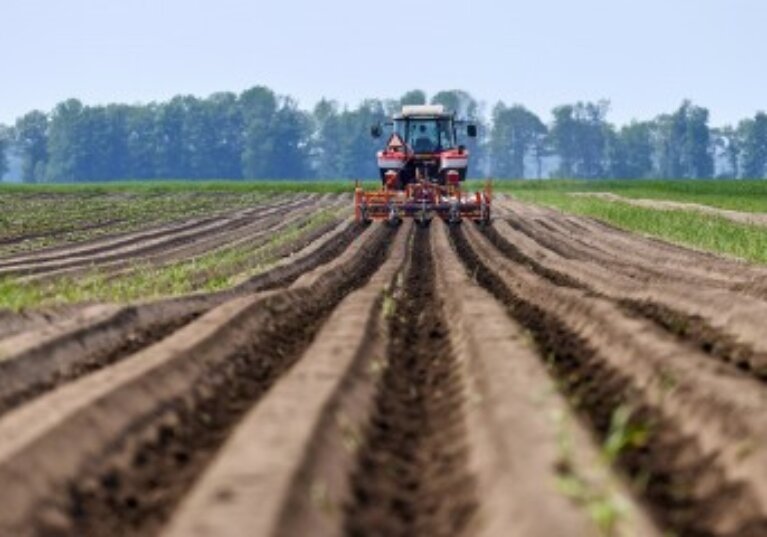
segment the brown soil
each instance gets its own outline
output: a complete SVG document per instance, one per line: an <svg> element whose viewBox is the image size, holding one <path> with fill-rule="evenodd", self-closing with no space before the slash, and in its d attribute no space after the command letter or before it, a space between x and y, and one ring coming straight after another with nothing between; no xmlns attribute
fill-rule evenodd
<svg viewBox="0 0 767 537"><path fill-rule="evenodd" d="M49 413L47 406L57 404L57 412L65 414L60 425L7 454L0 467L10 482L10 476L48 451L61 448L81 427L95 419L108 419L113 436L89 439L89 443L78 443L78 454L65 463L37 476L35 482L16 482L16 493L23 487L25 492L6 502L0 516L1 527L20 531L17 521L21 512L35 513L37 532L64 535L146 535L164 518L239 418L270 384L298 358L330 311L347 292L364 283L385 257L391 230L378 227L364 234L344 255L334 271L311 286L230 300L159 344L126 361L57 390L8 416L8 424L28 421L35 412ZM91 390L104 394L87 406L81 401L70 408L64 401L86 397ZM182 334L192 334L209 332L206 340L186 342ZM47 481L46 495L36 499L35 486ZM143 362L147 365L162 359L137 377L135 370ZM13 503L17 507L33 501L20 510L8 510ZM17 443L24 444L25 438L16 438Z"/></svg>
<svg viewBox="0 0 767 537"><path fill-rule="evenodd" d="M189 494L163 536L214 535L221 537L240 535L275 535L299 537L306 535L337 535L341 530L342 519L339 515L351 493L350 474L362 429L367 421L373 402L376 382L385 361L387 335L382 311L385 294L402 268L411 238L411 226L405 225L393 241L389 258L364 287L345 298L334 311L302 358L246 417ZM244 476L259 476L253 480Z"/></svg>
<svg viewBox="0 0 767 537"><path fill-rule="evenodd" d="M499 222L485 233L497 248L542 276L559 285L583 289L615 300L628 311L646 316L712 355L763 378L767 369L767 344L762 336L762 320L767 314L767 304L756 294L744 292L745 286L737 282L738 271L754 271L758 269L736 264L729 267L731 279L702 279L691 273L686 278L683 266L669 266L667 271L658 271L656 264L642 261L631 262L624 259L635 253L652 257L652 251L642 239L623 232L621 250L606 255L602 253L609 241L603 233L582 231L566 240L557 234L548 232L530 218L525 224L530 234L517 231L518 222L526 217L523 213L506 222ZM579 241L584 245L579 248L579 258L567 258L552 250L546 243L557 240L570 246ZM685 265L698 266L697 252L686 252L690 258ZM569 217L552 215L549 221L557 222ZM589 248L585 244L599 245ZM745 278L753 279L749 273Z"/></svg>
<svg viewBox="0 0 767 537"><path fill-rule="evenodd" d="M762 499L762 482L749 482L760 463L755 453L738 462L722 454L736 437L756 439L764 434L764 415L753 415L765 402L761 388L734 374L708 367L688 349L675 347L669 338L641 323L625 317L618 308L610 306L600 299L541 280L525 267L487 257L492 250L475 230L469 229L470 241L459 231L452 236L470 271L509 308L510 314L530 330L561 386L577 405L598 436L607 442L618 408L628 409L631 418L625 430L640 430L643 440L636 446L629 444L621 452L617 462L632 480L637 481L636 490L651 506L660 524L684 535L759 535L767 528ZM738 426L732 412L756 417L754 424ZM654 364L650 357L660 358L665 364ZM713 438L718 427L721 433L718 441ZM748 466L749 470L736 468L738 464Z"/></svg>
<svg viewBox="0 0 767 537"><path fill-rule="evenodd" d="M20 345L18 341L7 341L0 344L16 351L5 355L0 363L0 369L5 381L0 383L0 415L43 393L98 369L113 364L158 341L225 301L247 294L287 286L303 273L325 264L343 252L359 232L357 226L348 226L315 244L308 236L300 243L284 246L288 250L296 248L300 251L288 261L248 280L232 290L170 299L144 304L124 306L98 320L87 316L80 323L48 324L14 339L32 341L31 345ZM304 254L300 253L301 246L309 250Z"/></svg>
<svg viewBox="0 0 767 537"><path fill-rule="evenodd" d="M761 329L767 314L767 269L631 235L595 221L499 198L494 225L482 228L467 222L451 228L436 220L426 229L329 224L279 249L283 259L272 269L226 291L129 306L85 305L50 312L2 313L0 327L0 535L17 537L148 536L176 537L457 535L486 537L569 535L659 536L665 534L726 537L767 535L767 394L764 383L767 348ZM154 259L214 250L222 243L254 245L287 221L300 223L302 210L342 202L338 198L281 199L261 221L248 210L196 220L180 233L175 226L102 239L0 261L45 275L80 257L118 266L122 255Z"/></svg>
<svg viewBox="0 0 767 537"><path fill-rule="evenodd" d="M403 536L412 535L453 536L464 535L477 506L473 478L467 473L468 450L463 412L463 387L436 292L434 267L427 229L418 228L404 285L395 297L389 324L388 366L382 378L373 415L358 456L358 466L353 477L353 500L347 509L346 531L349 536Z"/></svg>
<svg viewBox="0 0 767 537"><path fill-rule="evenodd" d="M281 221L280 213L285 213L288 208L303 209L302 214L314 203L312 199L300 200L282 203L275 206L243 211L215 220L202 226L196 224L174 229L149 232L89 247L76 246L57 253L29 256L0 261L0 275L74 274L89 271L96 267L105 266L113 270L124 266L128 263L159 261L165 261L181 258L219 246L224 242L235 239L243 234L248 235L265 227L272 226Z"/></svg>

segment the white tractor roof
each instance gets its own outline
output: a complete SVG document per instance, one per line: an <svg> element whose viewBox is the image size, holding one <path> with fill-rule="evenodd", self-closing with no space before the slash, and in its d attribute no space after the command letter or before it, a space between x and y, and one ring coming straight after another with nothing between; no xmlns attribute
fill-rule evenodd
<svg viewBox="0 0 767 537"><path fill-rule="evenodd" d="M403 105L401 115L402 117L423 116L442 116L446 115L444 105Z"/></svg>

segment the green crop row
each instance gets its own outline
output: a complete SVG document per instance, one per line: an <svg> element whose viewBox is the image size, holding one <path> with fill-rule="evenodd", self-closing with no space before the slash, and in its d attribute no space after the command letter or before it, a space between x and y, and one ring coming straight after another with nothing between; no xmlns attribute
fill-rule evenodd
<svg viewBox="0 0 767 537"><path fill-rule="evenodd" d="M280 247L295 241L300 237L338 219L340 214L335 210L321 210L302 222L288 225L271 236L269 242L257 247L246 245L215 250L194 258L163 266L138 264L128 273L115 277L100 273L97 269L83 277L63 277L48 281L34 282L23 282L11 277L0 281L0 309L18 310L61 304L91 302L126 302L180 295L200 291L214 291L230 287L239 281L263 271L278 260Z"/></svg>
<svg viewBox="0 0 767 537"><path fill-rule="evenodd" d="M767 262L767 228L759 226L736 223L721 217L704 214L694 211L681 210L667 211L633 206L628 204L581 196L570 196L567 191L535 189L513 190L513 196L521 200L549 206L566 212L595 218L626 230L659 238L683 245L728 255L751 261L763 263Z"/></svg>
<svg viewBox="0 0 767 537"><path fill-rule="evenodd" d="M576 192L609 192L631 198L641 198L696 203L727 209L749 212L767 212L767 180L605 180L586 181L580 180L528 180L524 181L498 180L493 183L494 191L516 193L531 192L559 193ZM480 182L474 182L472 189L480 186Z"/></svg>

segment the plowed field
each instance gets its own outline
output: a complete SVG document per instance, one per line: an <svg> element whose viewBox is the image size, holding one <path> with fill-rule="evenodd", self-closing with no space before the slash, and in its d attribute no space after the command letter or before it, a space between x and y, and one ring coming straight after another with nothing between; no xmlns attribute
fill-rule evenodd
<svg viewBox="0 0 767 537"><path fill-rule="evenodd" d="M767 525L767 269L633 235L592 220L498 198L492 226L431 224L427 229L412 224L360 226L350 221L349 196L304 194L271 198L255 205L0 256L0 275L33 285L93 273L118 279L141 265L161 267L228 248L259 249L291 225L298 230L273 251L277 261L257 270L246 255L224 272L241 276L234 287L126 304L91 302L0 314L0 537L491 536L766 536ZM321 225L302 229L311 214L328 209L336 216Z"/></svg>

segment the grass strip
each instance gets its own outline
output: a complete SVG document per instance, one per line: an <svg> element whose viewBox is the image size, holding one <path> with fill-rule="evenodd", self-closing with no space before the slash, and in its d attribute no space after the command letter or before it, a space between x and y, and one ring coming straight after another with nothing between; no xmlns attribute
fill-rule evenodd
<svg viewBox="0 0 767 537"><path fill-rule="evenodd" d="M587 197L573 197L562 191L532 190L517 190L512 194L519 199L555 208L566 212L595 218L626 230L651 236L679 244L760 263L767 263L767 234L763 227L736 223L721 217L703 214L693 211L677 211L659 210L632 206L625 203L601 200Z"/></svg>
<svg viewBox="0 0 767 537"><path fill-rule="evenodd" d="M713 207L748 212L767 212L767 181L762 180L571 180L498 180L493 183L494 191L514 193L533 192L610 192L626 197L637 199L641 198L703 204ZM471 189L481 188L481 182L471 182Z"/></svg>

